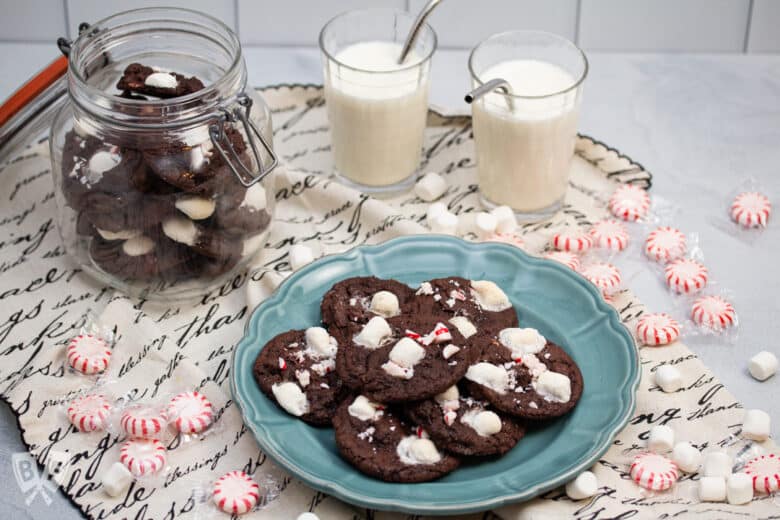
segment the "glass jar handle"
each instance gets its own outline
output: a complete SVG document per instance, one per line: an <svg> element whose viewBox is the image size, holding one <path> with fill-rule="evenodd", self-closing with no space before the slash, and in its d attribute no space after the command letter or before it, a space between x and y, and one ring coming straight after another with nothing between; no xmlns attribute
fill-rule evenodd
<svg viewBox="0 0 780 520"><path fill-rule="evenodd" d="M243 185L248 188L265 177L278 165L278 159L272 148L249 116L251 111L253 101L246 93L238 94L237 101L239 107L231 110L223 108L217 123L209 125L209 134L213 144L225 162ZM225 124L240 121L243 126L248 140L260 172L256 175L242 162L237 152L225 133ZM255 138L260 142L272 160L266 167L263 163ZM225 141L226 147L221 143Z"/></svg>

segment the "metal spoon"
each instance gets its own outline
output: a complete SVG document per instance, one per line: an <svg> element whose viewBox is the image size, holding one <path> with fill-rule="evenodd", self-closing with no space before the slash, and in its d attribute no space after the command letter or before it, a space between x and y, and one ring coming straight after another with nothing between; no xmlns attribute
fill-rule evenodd
<svg viewBox="0 0 780 520"><path fill-rule="evenodd" d="M429 0L418 15L413 24L406 38L398 63L400 65L404 63L416 41L419 35L419 33L427 18L433 10L442 0Z"/></svg>

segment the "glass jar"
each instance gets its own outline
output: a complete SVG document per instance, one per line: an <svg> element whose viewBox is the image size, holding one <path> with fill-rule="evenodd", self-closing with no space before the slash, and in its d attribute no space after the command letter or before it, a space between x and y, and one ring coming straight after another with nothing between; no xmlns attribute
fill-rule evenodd
<svg viewBox="0 0 780 520"><path fill-rule="evenodd" d="M116 14L82 30L75 42L60 44L69 56L67 99L53 122L50 143L59 229L66 249L87 273L134 296L156 299L187 298L203 294L233 276L265 243L274 208L274 190L268 175L277 163L272 147L271 111L253 88L247 89L247 73L237 36L220 21L196 11L168 8L147 8Z"/></svg>

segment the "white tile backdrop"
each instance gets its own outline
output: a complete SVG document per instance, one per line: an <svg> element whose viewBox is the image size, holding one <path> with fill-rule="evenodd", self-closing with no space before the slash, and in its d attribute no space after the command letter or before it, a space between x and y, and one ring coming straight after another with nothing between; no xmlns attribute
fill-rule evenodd
<svg viewBox="0 0 780 520"><path fill-rule="evenodd" d="M445 0L432 18L443 48L468 48L489 34L513 28L542 29L560 34L576 41L587 50L656 52L660 51L705 52L780 52L780 0ZM0 42L52 42L60 35L75 35L77 25L82 21L92 22L116 11L152 5L177 5L205 11L221 19L237 30L246 45L314 46L320 28L327 19L340 12L361 6L392 6L417 10L426 0L31 0L0 0Z"/></svg>

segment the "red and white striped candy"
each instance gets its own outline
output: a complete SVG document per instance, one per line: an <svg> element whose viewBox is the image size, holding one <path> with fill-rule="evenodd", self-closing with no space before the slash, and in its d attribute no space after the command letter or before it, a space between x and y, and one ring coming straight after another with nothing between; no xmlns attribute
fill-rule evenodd
<svg viewBox="0 0 780 520"><path fill-rule="evenodd" d="M732 304L720 296L713 295L698 298L694 303L692 307L692 317L694 321L700 325L705 325L718 330L731 326L736 323L736 314Z"/></svg>
<svg viewBox="0 0 780 520"><path fill-rule="evenodd" d="M125 410L120 419L120 424L123 430L132 438L151 439L158 438L167 424L167 419L164 413L155 408L141 405L134 405Z"/></svg>
<svg viewBox="0 0 780 520"><path fill-rule="evenodd" d="M166 465L167 459L166 449L160 441L152 439L132 439L124 442L120 450L120 460L132 474L138 477L158 472Z"/></svg>
<svg viewBox="0 0 780 520"><path fill-rule="evenodd" d="M603 292L607 294L614 292L620 285L622 278L619 270L614 265L603 262L588 264L580 270L580 274L586 278Z"/></svg>
<svg viewBox="0 0 780 520"><path fill-rule="evenodd" d="M108 366L111 355L111 351L108 344L101 338L91 335L80 335L72 338L67 348L67 358L70 366L82 373L89 375L95 374L104 371Z"/></svg>
<svg viewBox="0 0 780 520"><path fill-rule="evenodd" d="M769 494L780 490L780 454L770 453L771 454L761 455L756 457L747 462L744 468L744 472L751 477L754 489L756 492Z"/></svg>
<svg viewBox="0 0 780 520"><path fill-rule="evenodd" d="M625 226L619 221L612 219L606 219L593 225L589 233L593 241L595 247L610 249L617 251L621 251L626 248L629 238L628 232Z"/></svg>
<svg viewBox="0 0 780 520"><path fill-rule="evenodd" d="M664 456L649 452L637 455L630 467L630 475L633 481L643 488L655 491L662 491L671 488L677 480L679 476L677 465L672 461Z"/></svg>
<svg viewBox="0 0 780 520"><path fill-rule="evenodd" d="M174 423L178 431L185 434L198 433L206 429L213 421L212 405L206 397L196 391L179 393L171 401L167 409L167 418Z"/></svg>
<svg viewBox="0 0 780 520"><path fill-rule="evenodd" d="M521 249L525 248L525 242L521 235L513 233L502 233L496 232L486 239L486 241L504 243L512 245Z"/></svg>
<svg viewBox="0 0 780 520"><path fill-rule="evenodd" d="M747 228L754 227L765 227L771 213L771 204L768 198L763 194L756 192L744 192L736 196L731 206L731 216L733 220L742 226Z"/></svg>
<svg viewBox="0 0 780 520"><path fill-rule="evenodd" d="M650 258L659 262L667 262L683 256L686 250L686 242L685 235L676 228L666 226L660 227L650 233L645 242L645 254Z"/></svg>
<svg viewBox="0 0 780 520"><path fill-rule="evenodd" d="M545 254L544 258L552 260L562 264L566 266L575 271L579 270L580 266L580 261L579 257L572 253L565 251L552 251Z"/></svg>
<svg viewBox="0 0 780 520"><path fill-rule="evenodd" d="M252 478L242 471L231 471L218 479L215 483L213 489L213 501L224 513L239 515L243 514L253 509L257 504L259 500L259 488L258 484L254 482Z"/></svg>
<svg viewBox="0 0 780 520"><path fill-rule="evenodd" d="M692 294L697 292L706 286L708 279L708 272L707 268L698 262L690 259L678 259L667 265L665 269L665 275L667 283L670 289L676 291L677 293Z"/></svg>
<svg viewBox="0 0 780 520"><path fill-rule="evenodd" d="M628 184L625 184L616 189L609 201L608 206L613 215L626 221L636 221L645 216L649 210L650 204L650 200L649 196L645 190L636 186Z"/></svg>
<svg viewBox="0 0 780 520"><path fill-rule="evenodd" d="M553 235L553 245L558 251L583 252L591 248L592 244L592 239L587 233L574 229L568 229Z"/></svg>
<svg viewBox="0 0 780 520"><path fill-rule="evenodd" d="M67 414L70 422L74 426L80 431L85 432L99 431L105 429L107 420L111 407L105 396L97 394L81 396L71 402L67 410Z"/></svg>
<svg viewBox="0 0 780 520"><path fill-rule="evenodd" d="M641 340L643 344L651 346L659 346L671 343L679 337L680 329L679 323L667 314L663 313L646 314L641 317L637 324L636 331L637 337Z"/></svg>

